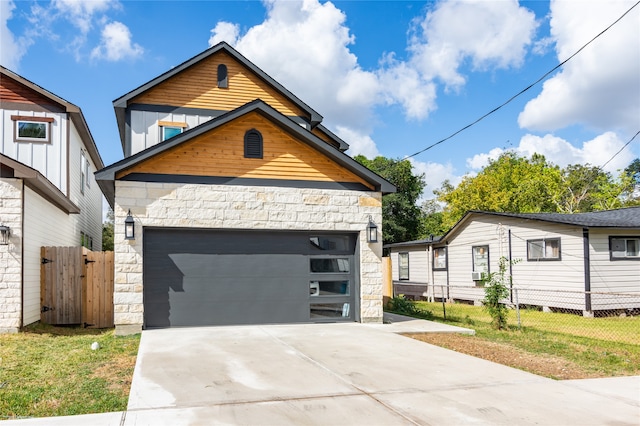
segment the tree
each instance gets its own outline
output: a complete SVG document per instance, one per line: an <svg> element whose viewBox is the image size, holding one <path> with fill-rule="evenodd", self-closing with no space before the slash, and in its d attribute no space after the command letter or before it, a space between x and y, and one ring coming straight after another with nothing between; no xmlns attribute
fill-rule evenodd
<svg viewBox="0 0 640 426"><path fill-rule="evenodd" d="M109 208L109 210L107 213L107 220L103 223L102 234L102 251L114 251L114 214L113 209Z"/></svg>
<svg viewBox="0 0 640 426"><path fill-rule="evenodd" d="M424 201L421 207L422 215L422 237L426 238L430 236L440 236L446 233L448 229L444 225L444 216L442 207L438 204L437 200L432 199Z"/></svg>
<svg viewBox="0 0 640 426"><path fill-rule="evenodd" d="M630 205L629 194L633 193L631 179L627 174L623 173L615 180L611 174L591 165L576 164L562 168L549 162L541 154L534 154L530 159L509 151L492 161L475 176L466 176L457 187L453 187L449 182L445 182L439 190L434 191L440 201L446 203L443 222L447 227L451 226L468 211L477 210L498 212L533 213L543 212L574 213L611 209Z"/></svg>
<svg viewBox="0 0 640 426"><path fill-rule="evenodd" d="M552 194L556 192L561 180L561 170L556 166L548 163L542 155L534 154L531 159L519 156L512 152L506 152L497 159L492 161L481 171L475 176L465 176L460 184L456 187L446 180L439 190L434 191L439 201L446 203L443 220L444 225L448 228L454 225L467 211L476 210L502 212L541 212L557 210Z"/></svg>
<svg viewBox="0 0 640 426"><path fill-rule="evenodd" d="M383 240L385 244L419 239L421 235L421 221L422 213L416 203L426 185L423 174L417 175L413 174L412 165L408 160L392 159L380 156L370 160L359 154L355 160L386 179L397 187L397 192L383 196L382 206L383 222Z"/></svg>

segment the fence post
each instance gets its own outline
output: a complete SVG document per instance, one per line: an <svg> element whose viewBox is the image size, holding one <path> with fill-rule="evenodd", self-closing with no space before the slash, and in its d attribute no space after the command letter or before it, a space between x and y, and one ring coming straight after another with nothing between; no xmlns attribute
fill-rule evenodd
<svg viewBox="0 0 640 426"><path fill-rule="evenodd" d="M443 319L446 320L446 310L444 292L444 286L441 286L441 298L443 309Z"/></svg>
<svg viewBox="0 0 640 426"><path fill-rule="evenodd" d="M513 293L515 297L515 303L517 316L518 328L521 329L521 320L519 306L518 290L517 288L513 288Z"/></svg>

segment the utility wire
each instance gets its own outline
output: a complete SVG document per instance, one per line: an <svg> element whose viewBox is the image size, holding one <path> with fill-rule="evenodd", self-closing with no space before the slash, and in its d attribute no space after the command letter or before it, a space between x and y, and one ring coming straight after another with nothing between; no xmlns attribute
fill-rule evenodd
<svg viewBox="0 0 640 426"><path fill-rule="evenodd" d="M538 84L551 74L561 67L578 54L589 45L615 25L636 7L640 4L639 0L617 19L566 59L547 72L534 82L513 96L503 103L487 113L448 136L417 152L413 154L403 157L406 159L414 157L450 139L496 112Z"/></svg>
<svg viewBox="0 0 640 426"><path fill-rule="evenodd" d="M609 162L610 162L628 146L640 133L640 131L637 131L633 137L617 152L607 161L601 166L599 168L602 172L604 168Z"/></svg>

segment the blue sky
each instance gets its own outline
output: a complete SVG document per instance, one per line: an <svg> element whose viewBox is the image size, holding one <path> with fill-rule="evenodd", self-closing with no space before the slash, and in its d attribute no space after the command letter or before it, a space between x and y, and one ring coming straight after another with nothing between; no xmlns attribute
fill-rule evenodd
<svg viewBox="0 0 640 426"><path fill-rule="evenodd" d="M324 124L351 145L349 153L400 158L410 155L455 132L511 97L570 55L636 4L636 0L544 1L334 1L121 1L93 0L16 1L0 0L0 64L82 108L106 166L123 158L111 101L224 39L325 117ZM581 163L599 166L612 157L640 128L640 6L636 6L628 15L554 74L490 117L446 142L411 159L417 172L425 173L428 186L424 196L429 199L445 178L457 183L465 174L473 173L508 148L527 156L537 151L558 165ZM615 173L640 155L640 142L638 138L609 163L605 169Z"/></svg>

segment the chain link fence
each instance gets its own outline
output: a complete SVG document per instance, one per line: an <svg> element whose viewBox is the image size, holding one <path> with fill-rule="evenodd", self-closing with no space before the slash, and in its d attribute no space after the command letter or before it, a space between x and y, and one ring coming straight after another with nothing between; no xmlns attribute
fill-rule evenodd
<svg viewBox="0 0 640 426"><path fill-rule="evenodd" d="M532 288L513 287L502 302L510 308L508 325L527 330L537 329L583 337L640 345L640 293L570 291ZM432 302L425 305L437 320L453 321L470 328L478 322L491 323L491 318L481 305L485 295L483 286L473 287L436 285L428 287L428 291L415 298Z"/></svg>

